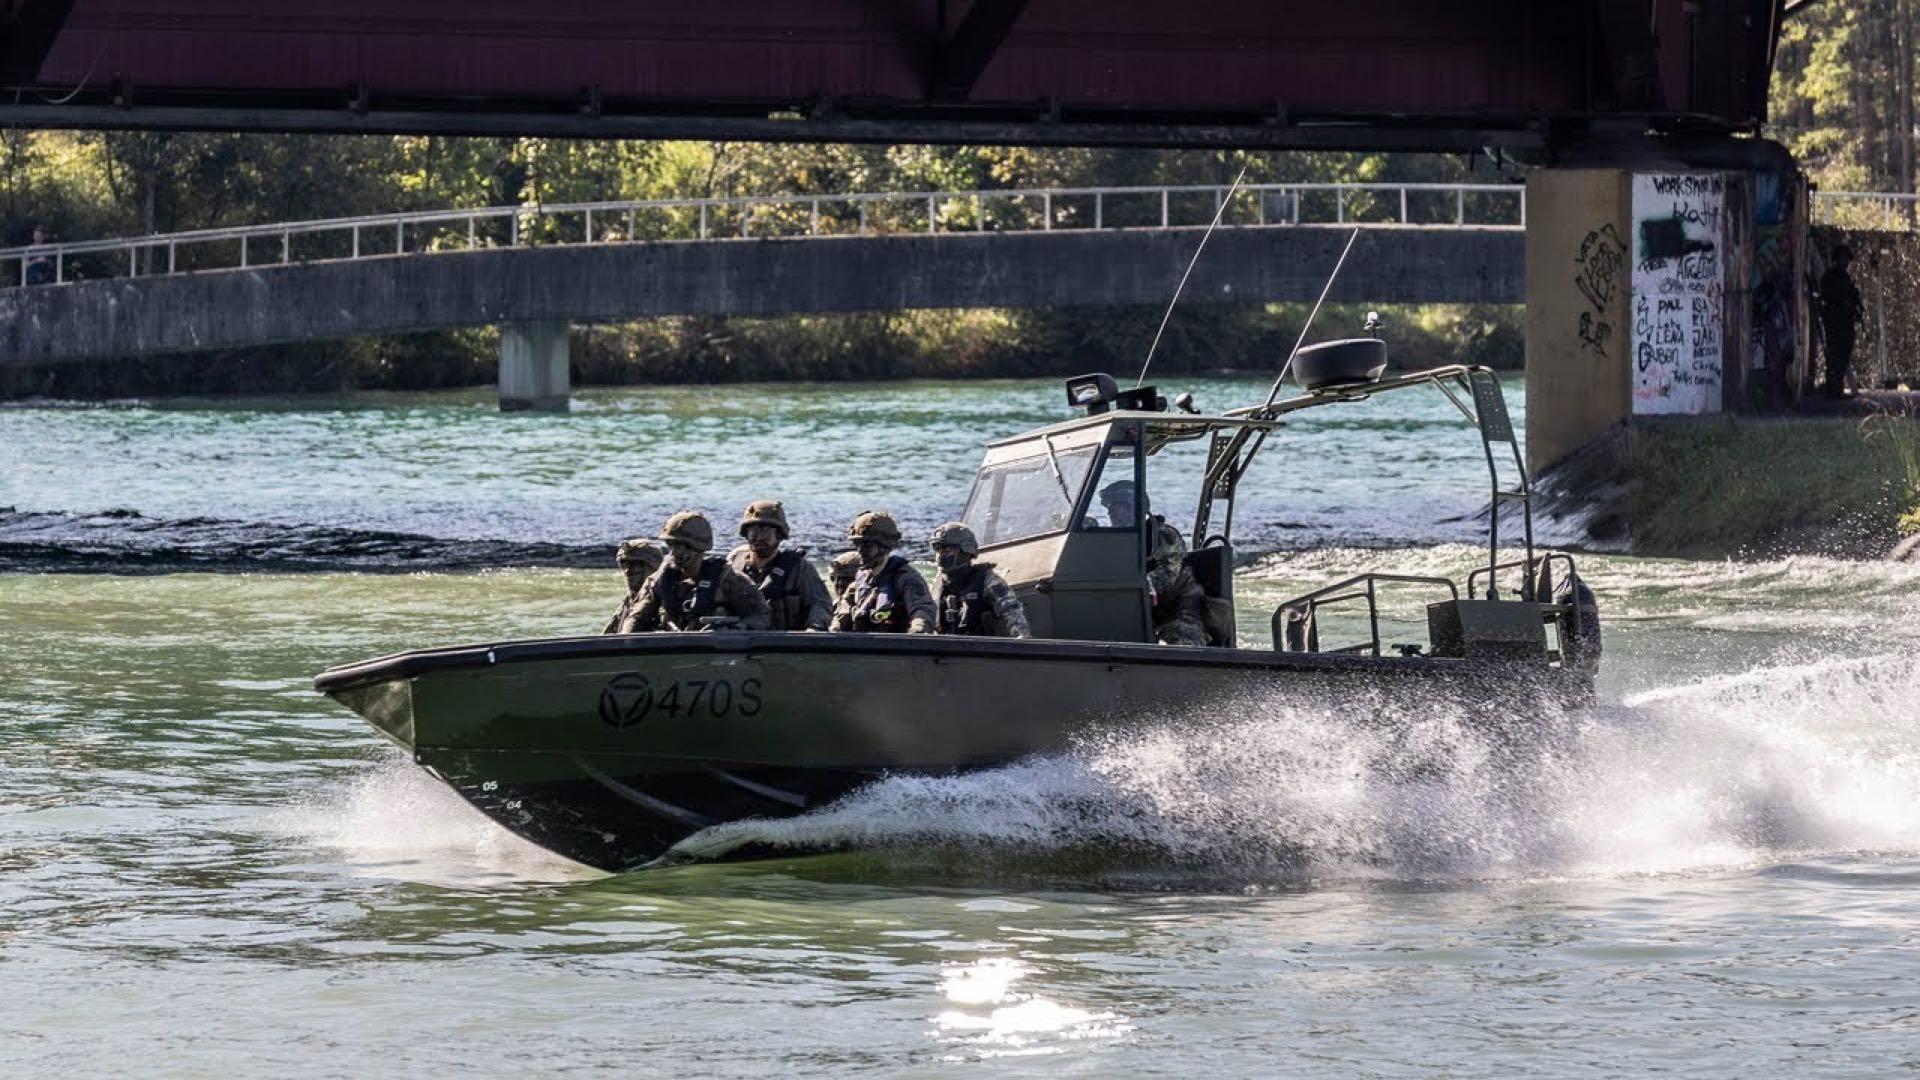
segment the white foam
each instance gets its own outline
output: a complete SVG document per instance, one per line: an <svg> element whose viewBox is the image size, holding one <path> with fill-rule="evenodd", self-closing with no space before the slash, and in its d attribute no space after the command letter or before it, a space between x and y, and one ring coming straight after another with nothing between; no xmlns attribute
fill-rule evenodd
<svg viewBox="0 0 1920 1080"><path fill-rule="evenodd" d="M409 761L392 756L329 793L285 811L273 824L311 845L337 852L349 865L363 872L438 883L469 884L501 879L549 881L574 880L599 874L518 837L491 821L436 778Z"/></svg>
<svg viewBox="0 0 1920 1080"><path fill-rule="evenodd" d="M1301 702L1221 703L1209 719L1169 719L1085 744L1077 752L963 777L887 779L815 814L787 820L738 822L701 833L678 850L692 857L718 855L746 843L802 848L947 845L1011 854L1099 851L1121 863L1216 876L1519 878L1673 872L1851 850L1920 850L1920 664L1901 656L1755 670L1737 677L1646 693L1579 712L1497 718L1475 708L1366 698L1339 709Z"/></svg>

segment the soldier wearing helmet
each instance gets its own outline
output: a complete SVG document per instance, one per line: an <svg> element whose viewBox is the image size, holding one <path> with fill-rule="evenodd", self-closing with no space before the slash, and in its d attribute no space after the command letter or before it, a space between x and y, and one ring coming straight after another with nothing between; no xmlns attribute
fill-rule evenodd
<svg viewBox="0 0 1920 1080"><path fill-rule="evenodd" d="M757 587L720 558L707 556L713 545L712 528L706 516L694 511L681 511L668 519L658 535L667 544L667 559L642 587L642 595L619 629L624 633L664 630L699 630L725 625L744 630L766 630L769 625L768 605Z"/></svg>
<svg viewBox="0 0 1920 1080"><path fill-rule="evenodd" d="M1155 639L1164 644L1202 646L1208 644L1204 621L1206 594L1185 562L1187 548L1178 530L1159 515L1150 515L1150 504L1132 480L1118 480L1102 488L1098 496L1109 517L1110 527L1135 528L1144 512L1151 547L1146 567Z"/></svg>
<svg viewBox="0 0 1920 1080"><path fill-rule="evenodd" d="M850 526L846 537L860 557L860 568L836 605L830 628L836 631L933 633L937 622L936 608L926 582L903 557L893 554L900 540L899 528L889 513L869 511L858 514Z"/></svg>
<svg viewBox="0 0 1920 1080"><path fill-rule="evenodd" d="M829 580L836 603L854 580L860 567L860 557L858 551L843 551L831 560Z"/></svg>
<svg viewBox="0 0 1920 1080"><path fill-rule="evenodd" d="M637 607L644 585L664 560L664 551L653 540L636 536L621 543L616 552L616 563L624 575L627 587L627 595L620 608L604 627L602 634L620 633L620 626Z"/></svg>
<svg viewBox="0 0 1920 1080"><path fill-rule="evenodd" d="M802 548L781 548L791 532L781 502L761 499L748 505L737 528L745 543L734 549L727 559L731 567L745 576L760 589L769 606L772 630L826 630L832 616L833 600Z"/></svg>
<svg viewBox="0 0 1920 1080"><path fill-rule="evenodd" d="M991 563L976 562L979 546L974 532L961 522L948 522L935 529L929 541L940 572L935 583L935 603L938 614L937 634L1028 638L1032 636L1024 607L1005 580L995 572Z"/></svg>

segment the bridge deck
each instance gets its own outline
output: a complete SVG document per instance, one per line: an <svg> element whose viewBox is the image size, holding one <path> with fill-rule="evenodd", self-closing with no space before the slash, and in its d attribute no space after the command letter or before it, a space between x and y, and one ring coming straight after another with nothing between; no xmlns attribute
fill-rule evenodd
<svg viewBox="0 0 1920 1080"><path fill-rule="evenodd" d="M504 248L105 280L0 290L0 363L44 363L425 330L466 325L560 321L613 322L675 314L755 315L919 308L1050 307L1165 303L1198 242L1199 229L1174 228L605 244ZM1510 228L1427 229L1363 228L1332 299L1386 304L1442 301L1516 303L1524 298L1524 232ZM1311 300L1317 295L1351 229L1324 225L1225 229L1214 236L1183 297L1193 303Z"/></svg>

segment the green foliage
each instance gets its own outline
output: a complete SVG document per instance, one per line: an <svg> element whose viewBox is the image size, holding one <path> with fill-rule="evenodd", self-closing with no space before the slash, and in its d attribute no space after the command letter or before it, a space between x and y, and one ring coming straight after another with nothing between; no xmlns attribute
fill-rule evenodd
<svg viewBox="0 0 1920 1080"><path fill-rule="evenodd" d="M1770 90L1768 134L1780 139L1799 159L1819 186L1828 190L1915 191L1915 96L1916 25L1915 0L1829 0L1800 6L1784 25Z"/></svg>
<svg viewBox="0 0 1920 1080"><path fill-rule="evenodd" d="M1632 435L1628 475L1630 490L1620 507L1632 533L1636 550L1648 554L1776 555L1800 550L1846 557L1880 557L1903 529L1918 525L1920 421L1887 417L1859 423L1835 419L1774 420L1638 425Z"/></svg>

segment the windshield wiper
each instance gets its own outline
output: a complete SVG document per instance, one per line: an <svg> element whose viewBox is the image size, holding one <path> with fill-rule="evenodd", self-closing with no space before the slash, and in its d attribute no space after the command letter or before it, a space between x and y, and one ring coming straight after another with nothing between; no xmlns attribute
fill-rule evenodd
<svg viewBox="0 0 1920 1080"><path fill-rule="evenodd" d="M1074 498L1065 482L1063 474L1058 465L1055 453L1050 437L1043 437L1042 441L1045 447L1050 470L1062 494L1068 509L1071 510L1074 504Z"/></svg>

